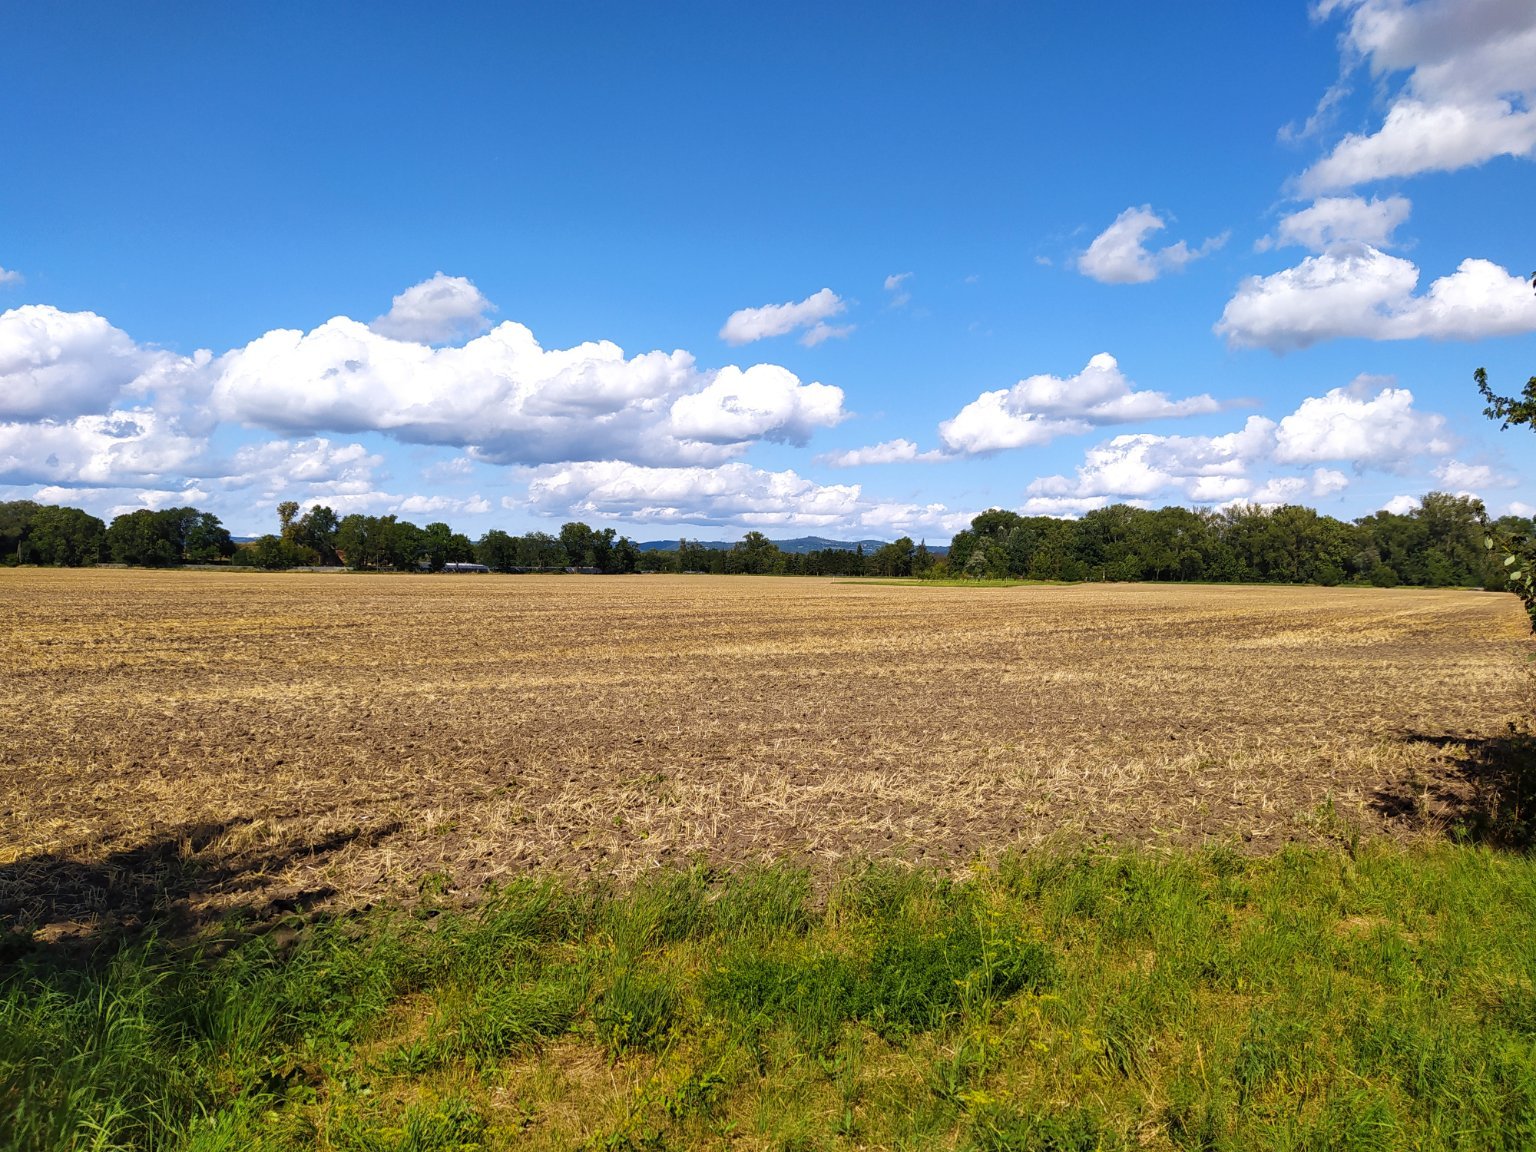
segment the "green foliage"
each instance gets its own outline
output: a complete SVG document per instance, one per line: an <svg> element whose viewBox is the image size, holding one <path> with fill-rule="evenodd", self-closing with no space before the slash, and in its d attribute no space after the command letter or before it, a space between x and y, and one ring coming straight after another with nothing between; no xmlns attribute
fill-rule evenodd
<svg viewBox="0 0 1536 1152"><path fill-rule="evenodd" d="M477 1152L484 1147L489 1125L487 1117L469 1101L459 1097L451 1097L443 1101L411 1107L398 1119L380 1115L377 1108L343 1112L330 1142L337 1152Z"/></svg>
<svg viewBox="0 0 1536 1152"><path fill-rule="evenodd" d="M705 869L696 867L685 871L667 871L652 875L637 883L626 899L606 902L598 923L621 957L637 957L670 944L694 938L707 930L706 902L711 878Z"/></svg>
<svg viewBox="0 0 1536 1152"><path fill-rule="evenodd" d="M276 535L268 534L237 550L232 559L233 564L270 571L285 570L318 562L317 554L290 540Z"/></svg>
<svg viewBox="0 0 1536 1152"><path fill-rule="evenodd" d="M1496 561L1499 586L1514 592L1521 598L1531 622L1532 630L1536 632L1536 533L1531 524L1519 522L1518 518L1507 518L1489 527L1485 542L1490 554ZM1500 420L1502 429L1522 425L1536 432L1536 377L1532 377L1526 384L1521 397L1503 397L1494 393L1488 383L1485 371L1480 366L1473 375L1480 392L1489 403L1483 412L1491 419Z"/></svg>
<svg viewBox="0 0 1536 1152"><path fill-rule="evenodd" d="M278 506L281 531L237 548L215 516L192 509L143 510L116 518L109 528L80 511L19 501L0 505L0 563L88 564L105 555L121 563L156 566L224 561L265 569L344 563L357 570L440 571L446 564L475 560L498 572L551 571L574 567L605 573L650 571L837 576L974 581L1180 580L1435 586L1476 586L1520 591L1531 575L1531 523L1511 516L1485 528L1483 505L1469 498L1431 492L1407 515L1379 512L1348 524L1303 507L1232 507L1219 512L1167 507L1155 511L1120 505L1094 510L1077 522L989 509L954 537L944 559L906 537L864 554L862 547L786 554L760 532L750 532L731 549L709 548L683 538L675 551L641 552L629 538L572 521L557 536L535 531L517 537L493 528L474 543L442 521L422 527L396 517L353 514L339 520L331 508L316 504L301 516L292 500ZM1506 549L1492 559L1480 544L1487 531ZM1506 567L1503 558L1523 555L1520 566Z"/></svg>
<svg viewBox="0 0 1536 1152"><path fill-rule="evenodd" d="M971 915L956 915L934 928L905 917L882 925L885 935L874 951L860 987L858 1004L861 1016L882 1035L897 1037L939 1028L959 1018L965 1007L1009 997L1022 990L1040 991L1054 980L1056 964L1046 946L1024 938L1009 926L985 923L983 914L973 909Z"/></svg>
<svg viewBox="0 0 1536 1152"><path fill-rule="evenodd" d="M1503 429L1513 426L1526 425L1536 431L1536 376L1530 377L1519 397L1506 397L1494 393L1488 382L1485 370L1480 367L1474 372L1474 379L1481 394L1488 403L1483 412L1488 418L1500 421Z"/></svg>
<svg viewBox="0 0 1536 1152"><path fill-rule="evenodd" d="M811 924L811 876L804 868L782 865L774 867L749 866L729 875L708 906L712 932L726 939L773 940L805 934Z"/></svg>
<svg viewBox="0 0 1536 1152"><path fill-rule="evenodd" d="M394 1050L385 1059L385 1068L416 1073L458 1062L474 1067L486 1066L507 1055L538 1048L544 1042L567 1032L577 1014L585 991L580 980L572 978L576 973L554 973L541 980L502 984L476 983L445 993L443 1005L423 1039Z"/></svg>
<svg viewBox="0 0 1536 1152"><path fill-rule="evenodd" d="M1432 492L1408 515L1380 512L1348 524L1300 506L1236 506L1217 512L1168 507L1153 511L1119 504L1095 510L1074 521L1022 516L995 508L983 513L952 540L945 572L972 579L1185 580L1337 584L1354 581L1388 588L1403 583L1427 586L1478 585L1498 578L1479 552L1483 506L1473 499Z"/></svg>
<svg viewBox="0 0 1536 1152"><path fill-rule="evenodd" d="M335 512L329 507L315 504L293 524L291 533L285 531L283 538L313 554L315 563L326 565L335 565L339 563L336 547L336 538L339 527L339 520Z"/></svg>
<svg viewBox="0 0 1536 1152"><path fill-rule="evenodd" d="M337 554L348 567L356 570L385 568L408 571L415 570L423 552L422 529L407 521L399 521L395 515L376 517L354 513L343 518L338 523L334 545Z"/></svg>
<svg viewBox="0 0 1536 1152"><path fill-rule="evenodd" d="M203 951L142 942L90 961L38 948L0 975L0 1146L33 1149L478 1149L556 1146L964 1147L981 1149L1528 1148L1536 1139L1536 858L1469 847L1398 849L1363 843L1353 852L1292 849L1272 858L1247 858L1228 848L1158 856L1104 849L1010 857L960 883L920 870L873 866L848 876L818 905L803 872L767 868L724 877L696 867L620 892L522 880L491 893L478 909L419 917L381 913L308 925L292 940L226 938Z"/></svg>
<svg viewBox="0 0 1536 1152"><path fill-rule="evenodd" d="M441 572L446 564L473 561L475 557L474 547L466 536L453 532L450 526L442 522L434 522L428 524L421 534L420 545L421 554L429 570L435 572Z"/></svg>
<svg viewBox="0 0 1536 1152"><path fill-rule="evenodd" d="M60 506L42 505L30 501L0 502L0 563L77 567L95 564L102 556L105 545L105 526L101 520L78 509Z"/></svg>
<svg viewBox="0 0 1536 1152"><path fill-rule="evenodd" d="M732 555L728 559L728 571L744 574L771 574L782 571L783 554L765 535L757 531L749 531L731 550Z"/></svg>
<svg viewBox="0 0 1536 1152"><path fill-rule="evenodd" d="M184 562L207 563L229 558L236 549L229 534L212 513L202 513L190 507L154 511L143 509L116 517L105 531L105 544L114 562L140 566L159 567L178 565Z"/></svg>
<svg viewBox="0 0 1536 1152"><path fill-rule="evenodd" d="M1115 1149L1129 1149L1132 1145L1104 1128L1101 1118L1095 1111L1085 1107L1075 1107L1064 1110L1023 1111L999 1105L992 1105L979 1110L972 1120L971 1131L978 1152L1110 1152Z"/></svg>
<svg viewBox="0 0 1536 1152"><path fill-rule="evenodd" d="M701 990L707 1009L753 1043L775 1027L788 1024L800 1044L811 1054L826 1054L838 1041L844 1024L859 1013L859 977L848 960L837 953L794 950L774 954L753 943L730 950L704 979Z"/></svg>
<svg viewBox="0 0 1536 1152"><path fill-rule="evenodd" d="M836 1039L844 1022L858 1020L891 1040L938 1029L972 1011L1027 989L1038 990L1050 985L1057 967L1048 949L945 885L935 885L928 875L877 868L853 880L839 895L838 908L874 940L866 961L833 951L766 951L756 944L733 950L703 984L709 1007L751 1036L785 1022L811 1051L825 1051Z"/></svg>
<svg viewBox="0 0 1536 1152"><path fill-rule="evenodd" d="M598 1038L605 1044L611 1057L616 1058L632 1051L653 1052L663 1048L669 1040L680 1010L680 997L673 981L664 974L638 966L624 964L601 994L593 1010L593 1020Z"/></svg>
<svg viewBox="0 0 1536 1152"><path fill-rule="evenodd" d="M1492 526L1484 542L1490 553L1499 563L1503 586L1520 597L1530 619L1533 632L1536 632L1536 535L1518 531L1512 531L1505 527Z"/></svg>

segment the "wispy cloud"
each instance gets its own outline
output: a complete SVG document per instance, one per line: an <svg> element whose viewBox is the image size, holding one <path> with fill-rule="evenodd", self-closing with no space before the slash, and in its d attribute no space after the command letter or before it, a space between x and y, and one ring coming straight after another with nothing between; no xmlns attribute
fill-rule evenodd
<svg viewBox="0 0 1536 1152"><path fill-rule="evenodd" d="M938 450L920 451L917 444L903 437L870 446L825 454L817 458L818 462L833 467L853 467L908 462L931 462L951 459L949 455Z"/></svg>
<svg viewBox="0 0 1536 1152"><path fill-rule="evenodd" d="M824 288L801 301L740 309L730 315L719 333L721 339L732 345L740 345L805 329L799 341L806 346L814 346L829 338L846 336L853 331L853 325L835 326L825 323L828 319L846 312L847 303L829 288Z"/></svg>

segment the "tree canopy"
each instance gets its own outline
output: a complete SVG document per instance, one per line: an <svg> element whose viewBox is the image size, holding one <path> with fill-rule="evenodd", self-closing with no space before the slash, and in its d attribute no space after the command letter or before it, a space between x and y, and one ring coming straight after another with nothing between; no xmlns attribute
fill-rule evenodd
<svg viewBox="0 0 1536 1152"><path fill-rule="evenodd" d="M1531 621L1532 629L1536 632L1536 532L1529 523L1521 524L1517 518L1507 517L1489 526L1485 542L1488 550L1501 560L1505 585L1521 597ZM1523 425L1536 433L1536 376L1529 378L1520 397L1504 397L1493 392L1484 369L1479 367L1473 376L1481 395L1489 402L1483 412L1491 419L1500 420L1502 429Z"/></svg>

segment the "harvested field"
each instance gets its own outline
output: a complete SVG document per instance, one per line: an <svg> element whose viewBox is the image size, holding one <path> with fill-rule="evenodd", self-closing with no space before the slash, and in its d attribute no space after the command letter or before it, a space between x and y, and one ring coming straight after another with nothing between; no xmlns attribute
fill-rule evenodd
<svg viewBox="0 0 1536 1152"><path fill-rule="evenodd" d="M487 882L540 869L624 877L700 855L723 863L791 856L825 869L868 855L947 864L1055 837L1102 837L1153 845L1229 840L1261 851L1295 839L1440 834L1497 804L1481 781L1512 721L1531 712L1530 637L1514 597L1455 591L1130 585L950 588L765 578L391 577L193 572L0 570L0 670L8 704L0 718L0 916L49 936L91 932L101 923L179 908L193 919L239 907L258 915L324 902L353 905L429 889L472 896Z"/></svg>

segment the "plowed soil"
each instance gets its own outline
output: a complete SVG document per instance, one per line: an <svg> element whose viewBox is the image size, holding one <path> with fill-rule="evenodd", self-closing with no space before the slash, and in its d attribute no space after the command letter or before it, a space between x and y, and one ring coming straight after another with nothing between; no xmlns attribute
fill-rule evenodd
<svg viewBox="0 0 1536 1152"><path fill-rule="evenodd" d="M1513 720L1532 714L1531 641L1514 597L1461 591L1126 585L957 588L743 577L411 577L194 572L0 570L0 915L23 931L66 936L177 909L191 920L240 908L259 917L315 904L349 906L424 891L469 899L487 883L538 870L619 878L696 858L732 864L789 856L828 870L864 856L950 864L1062 837L1179 845L1219 840L1260 851L1297 839L1444 834L1480 802L1478 772Z"/></svg>

